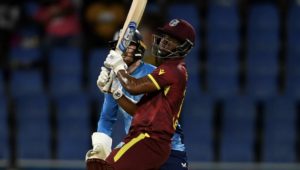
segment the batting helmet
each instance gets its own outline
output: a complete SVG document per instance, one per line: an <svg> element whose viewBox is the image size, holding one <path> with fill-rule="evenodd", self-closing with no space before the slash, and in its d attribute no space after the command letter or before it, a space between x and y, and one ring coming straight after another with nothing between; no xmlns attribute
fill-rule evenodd
<svg viewBox="0 0 300 170"><path fill-rule="evenodd" d="M153 42L152 51L155 56L162 58L170 58L183 57L187 55L194 45L196 35L195 30L191 24L184 20L180 19L173 19L162 27L158 27L158 33L167 35L175 39L180 42L179 43L175 49L169 50L161 46L160 43L163 39L164 41L166 40L162 36L156 35L154 34L153 38L154 38ZM173 43L169 41L168 41L171 45Z"/></svg>
<svg viewBox="0 0 300 170"><path fill-rule="evenodd" d="M191 24L184 20L180 19L174 19L167 23L162 27L158 28L159 31L166 34L171 36L183 42L187 40L191 41L194 45L196 35L195 30Z"/></svg>
<svg viewBox="0 0 300 170"><path fill-rule="evenodd" d="M146 46L143 41L143 37L139 31L137 30L136 30L134 35L130 43L131 44L137 45L136 46L136 50L134 54L135 59L141 59L143 56L146 49ZM121 31L118 31L115 35L113 40L109 42L110 49L113 49L113 51L116 47L119 36L119 32Z"/></svg>

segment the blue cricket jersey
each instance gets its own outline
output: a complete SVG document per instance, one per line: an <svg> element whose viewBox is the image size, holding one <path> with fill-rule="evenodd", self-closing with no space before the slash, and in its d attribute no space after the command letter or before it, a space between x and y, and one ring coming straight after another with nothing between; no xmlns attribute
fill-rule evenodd
<svg viewBox="0 0 300 170"><path fill-rule="evenodd" d="M131 124L132 118L132 116L130 115L121 108L114 99L111 94L104 94L104 101L102 107L102 109L100 114L100 118L98 122L98 126L97 131L100 132L104 133L110 136L112 135L112 131L113 125L116 121L118 112L122 113L123 117L124 117L125 129L126 135L128 132ZM172 150L185 151L185 146L183 143L183 135L182 130L179 124L178 125L174 135L172 138ZM155 66L141 62L140 66L130 75L136 78L140 78L145 76L152 72L155 68ZM131 99L132 101L136 103L140 100L143 95L144 94L138 95L132 95L124 89L123 88L123 93L125 94L127 98Z"/></svg>

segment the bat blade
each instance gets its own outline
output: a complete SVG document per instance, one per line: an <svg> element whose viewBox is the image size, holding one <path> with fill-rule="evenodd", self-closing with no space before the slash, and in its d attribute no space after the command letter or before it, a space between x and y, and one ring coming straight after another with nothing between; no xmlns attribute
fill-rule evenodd
<svg viewBox="0 0 300 170"><path fill-rule="evenodd" d="M128 46L133 37L136 30L139 24L144 12L147 2L147 0L133 0L131 6L124 24L117 43L116 50L119 54L123 54Z"/></svg>

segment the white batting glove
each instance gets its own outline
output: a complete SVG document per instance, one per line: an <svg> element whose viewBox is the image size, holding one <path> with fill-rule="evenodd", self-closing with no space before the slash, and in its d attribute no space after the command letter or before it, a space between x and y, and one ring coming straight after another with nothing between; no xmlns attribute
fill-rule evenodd
<svg viewBox="0 0 300 170"><path fill-rule="evenodd" d="M113 74L112 76L112 73L114 72L110 72L107 68L103 67L101 67L101 71L98 77L97 81L97 85L101 92L106 93L109 91L112 81Z"/></svg>
<svg viewBox="0 0 300 170"><path fill-rule="evenodd" d="M106 68L105 67L101 67L101 70L97 80L97 84L98 86L102 86L102 87L107 83L109 79L109 75L110 71Z"/></svg>
<svg viewBox="0 0 300 170"><path fill-rule="evenodd" d="M110 50L110 52L107 57L105 61L104 60L104 65L109 68L111 68L114 72L116 75L119 70L125 70L127 69L127 65L126 64L123 60L122 56L120 54L113 50Z"/></svg>

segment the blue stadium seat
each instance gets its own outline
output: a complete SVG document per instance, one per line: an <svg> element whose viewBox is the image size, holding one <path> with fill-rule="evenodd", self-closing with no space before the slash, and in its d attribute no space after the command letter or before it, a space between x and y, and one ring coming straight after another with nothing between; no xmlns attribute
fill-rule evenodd
<svg viewBox="0 0 300 170"><path fill-rule="evenodd" d="M299 48L295 46L295 47L292 48L292 47L288 49L286 57L286 74L289 75L300 75L300 66L299 68L300 62L300 48ZM299 42L300 44L300 34L299 36ZM298 44L298 43L294 42L297 44Z"/></svg>
<svg viewBox="0 0 300 170"><path fill-rule="evenodd" d="M235 96L233 97L229 97L224 100L224 107L222 117L222 133L220 153L220 160L226 162L250 162L254 161L254 149L255 127L256 107L254 102L251 97L245 96Z"/></svg>
<svg viewBox="0 0 300 170"><path fill-rule="evenodd" d="M278 96L266 101L265 106L263 131L264 133L263 138L262 157L263 161L268 162L296 162L296 153L297 131L297 106L295 101L292 97L288 96Z"/></svg>
<svg viewBox="0 0 300 170"><path fill-rule="evenodd" d="M88 81L89 93L91 94L92 98L98 100L99 98L103 98L103 94L101 93L100 92L96 84L97 79L99 74L101 70L101 66L103 66L103 63L108 53L109 52L107 48L101 48L97 49L94 49L90 51L88 65Z"/></svg>
<svg viewBox="0 0 300 170"><path fill-rule="evenodd" d="M239 93L239 87L238 74L236 73L228 73L211 71L207 73L207 83L208 93L212 95L217 98L225 98L229 96L236 95Z"/></svg>
<svg viewBox="0 0 300 170"><path fill-rule="evenodd" d="M268 98L272 97L277 94L278 94L278 86L277 79L276 75L270 75L252 74L248 74L246 78L246 94L253 97L258 100L264 100Z"/></svg>
<svg viewBox="0 0 300 170"><path fill-rule="evenodd" d="M45 95L31 95L33 96L19 97L15 102L16 107L15 107L17 130L17 157L19 159L51 159L51 138L50 115L50 105L48 97Z"/></svg>
<svg viewBox="0 0 300 170"><path fill-rule="evenodd" d="M296 75L290 74L286 76L286 80L285 85L286 83L285 90L285 94L291 96L298 98L300 98L300 75Z"/></svg>
<svg viewBox="0 0 300 170"><path fill-rule="evenodd" d="M279 64L278 53L274 52L268 52L261 50L263 51L248 51L247 62L247 74L251 74L268 75L276 75L279 70Z"/></svg>
<svg viewBox="0 0 300 170"><path fill-rule="evenodd" d="M42 56L41 49L37 47L33 48L17 47L12 47L10 50L9 59L9 63L14 66L21 65L29 65L42 60Z"/></svg>
<svg viewBox="0 0 300 170"><path fill-rule="evenodd" d="M257 51L255 50L272 52L273 51L278 52L279 44L279 15L278 11L274 5L272 4L257 4L252 6L250 12L248 22L247 36L248 52L249 54L249 51Z"/></svg>
<svg viewBox="0 0 300 170"><path fill-rule="evenodd" d="M202 80L199 74L195 73L196 74L189 74L188 77L187 88L187 92L195 93L200 94L204 93L202 91L201 82Z"/></svg>
<svg viewBox="0 0 300 170"><path fill-rule="evenodd" d="M299 21L300 13L300 6L295 4L293 5L292 5L288 12L287 21L287 58L286 62L287 74L295 74L300 75L300 66L299 68L300 61L300 57L299 59L300 53L300 49L298 45L300 42L300 25L298 21Z"/></svg>
<svg viewBox="0 0 300 170"><path fill-rule="evenodd" d="M218 1L209 1L209 4L207 20L207 60L208 72L213 72L217 72L225 74L237 74L239 67L239 60L238 56L240 40L239 32L240 24L236 3L229 1L225 3ZM215 73L208 73L213 74Z"/></svg>
<svg viewBox="0 0 300 170"><path fill-rule="evenodd" d="M49 68L50 74L62 74L60 73L69 74L75 74L81 76L82 76L83 70L83 60L81 51L79 48L71 47L56 47L50 52L49 61Z"/></svg>
<svg viewBox="0 0 300 170"><path fill-rule="evenodd" d="M251 6L248 23L249 27L249 31L257 32L255 31L261 32L261 31L265 32L274 31L278 32L279 28L279 12L277 8L274 4L270 3L266 3L264 4L254 4Z"/></svg>
<svg viewBox="0 0 300 170"><path fill-rule="evenodd" d="M9 132L8 125L8 103L6 98L2 96L0 96L0 137L1 135L0 142L0 149L1 147L0 154L0 160L8 160L10 155L9 135L8 132Z"/></svg>
<svg viewBox="0 0 300 170"><path fill-rule="evenodd" d="M279 70L278 58L280 41L279 40L279 13L275 5L270 3L264 3L260 4L256 4L252 5L250 12L248 21L247 38L247 61L246 90L246 94L255 97L259 100L265 99L278 93L277 88L277 73Z"/></svg>
<svg viewBox="0 0 300 170"><path fill-rule="evenodd" d="M55 101L56 112L57 122L57 159L74 160L83 160L85 155L85 154L91 145L90 134L91 136L90 127L90 115L91 111L90 102L88 95L84 94L79 94L75 95L70 95L58 98Z"/></svg>
<svg viewBox="0 0 300 170"><path fill-rule="evenodd" d="M257 32L253 34L255 35L249 34L248 33L247 46L248 51L255 51L253 52L260 51L265 51L271 53L278 53L278 49L280 45L280 41L279 32L277 31L272 31L267 32L263 31L258 32L257 30Z"/></svg>
<svg viewBox="0 0 300 170"><path fill-rule="evenodd" d="M237 4L217 4L212 1L209 1L209 3L207 21L208 22L207 27L208 30L216 30L214 29L223 30L229 30L238 31L238 30L240 26L240 21L238 11Z"/></svg>
<svg viewBox="0 0 300 170"><path fill-rule="evenodd" d="M298 21L300 16L300 6L295 4L293 5L292 5L288 11L287 22L287 27L288 39L296 39L296 37L294 37L294 33L298 33L299 36L300 29L300 25Z"/></svg>
<svg viewBox="0 0 300 170"><path fill-rule="evenodd" d="M240 66L239 60L238 51L226 52L217 52L216 53L217 49L213 52L208 52L207 63L206 62L207 68L207 72L214 72L226 74L238 74Z"/></svg>
<svg viewBox="0 0 300 170"><path fill-rule="evenodd" d="M214 157L213 144L213 127L214 105L214 101L212 97L207 95L200 94L193 92L187 92L183 108L183 111L181 115L182 125L184 131L185 137L185 142L190 162L191 161L213 161Z"/></svg>
<svg viewBox="0 0 300 170"><path fill-rule="evenodd" d="M15 98L19 97L24 96L36 95L44 93L44 87L42 73L40 70L17 70L12 72L11 77L10 88L10 92L11 96Z"/></svg>
<svg viewBox="0 0 300 170"><path fill-rule="evenodd" d="M226 31L219 29L221 30L208 30L207 33L207 43L208 57L216 55L223 55L221 54L237 56L239 50L240 38L239 33L235 30L226 30Z"/></svg>
<svg viewBox="0 0 300 170"><path fill-rule="evenodd" d="M52 97L58 97L73 94L80 93L83 91L82 84L82 79L79 75L71 74L52 74L50 78L50 82L49 86L50 94Z"/></svg>

